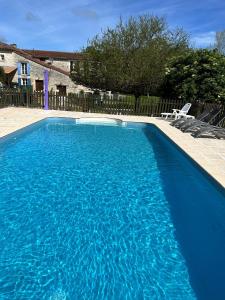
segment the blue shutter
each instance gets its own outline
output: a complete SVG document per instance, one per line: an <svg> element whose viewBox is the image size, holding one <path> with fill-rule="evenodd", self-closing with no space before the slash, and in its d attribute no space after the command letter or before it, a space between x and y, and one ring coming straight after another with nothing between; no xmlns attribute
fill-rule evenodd
<svg viewBox="0 0 225 300"><path fill-rule="evenodd" d="M31 86L30 72L30 63L27 63L27 77L28 75L27 81L27 85L30 86Z"/></svg>
<svg viewBox="0 0 225 300"><path fill-rule="evenodd" d="M27 75L30 76L30 63L27 63Z"/></svg>
<svg viewBox="0 0 225 300"><path fill-rule="evenodd" d="M17 64L18 79L18 84L20 87L22 83L21 80L21 64L19 61Z"/></svg>

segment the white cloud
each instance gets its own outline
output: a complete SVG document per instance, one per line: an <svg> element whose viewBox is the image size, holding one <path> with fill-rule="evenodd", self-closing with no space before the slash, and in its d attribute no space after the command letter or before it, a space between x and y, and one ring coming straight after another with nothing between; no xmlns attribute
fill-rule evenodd
<svg viewBox="0 0 225 300"><path fill-rule="evenodd" d="M208 31L210 32L201 33L194 36L193 36L191 40L193 44L193 46L198 47L208 47L212 46L215 42L215 38L216 32L214 31Z"/></svg>
<svg viewBox="0 0 225 300"><path fill-rule="evenodd" d="M0 33L0 42L6 43L7 41L6 37Z"/></svg>
<svg viewBox="0 0 225 300"><path fill-rule="evenodd" d="M81 17L87 19L95 20L98 19L98 15L96 11L95 10L84 7L83 8L81 7L77 7L72 9L72 13L76 16Z"/></svg>

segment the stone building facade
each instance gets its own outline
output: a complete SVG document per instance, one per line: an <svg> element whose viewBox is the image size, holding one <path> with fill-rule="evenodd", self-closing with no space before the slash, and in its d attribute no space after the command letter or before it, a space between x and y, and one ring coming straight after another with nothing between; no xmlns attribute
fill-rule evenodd
<svg viewBox="0 0 225 300"><path fill-rule="evenodd" d="M91 92L89 88L75 83L70 79L70 71L75 61L82 60L82 55L77 53L33 50L26 50L18 49L15 45L11 45L0 43L0 65L4 68L6 75L8 85L25 86L32 86L32 89L40 91L44 89L44 71L48 71L48 91L56 91L62 94L68 93Z"/></svg>

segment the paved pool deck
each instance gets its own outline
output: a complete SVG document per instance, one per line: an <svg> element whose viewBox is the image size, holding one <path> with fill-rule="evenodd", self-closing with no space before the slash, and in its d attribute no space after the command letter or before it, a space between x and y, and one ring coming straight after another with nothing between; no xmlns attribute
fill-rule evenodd
<svg viewBox="0 0 225 300"><path fill-rule="evenodd" d="M39 109L19 108L8 107L0 109L0 137L2 137L17 130L27 126L33 123L48 117L70 117L74 118L87 117L103 117L120 119L124 121L141 122L151 123L156 125L161 130L171 139L211 176L221 185L225 188L225 140L221 140L204 138L194 138L188 133L184 133L177 129L169 125L169 122L157 118L141 116L125 116L119 115L99 114L78 112L58 111L49 110L47 111Z"/></svg>

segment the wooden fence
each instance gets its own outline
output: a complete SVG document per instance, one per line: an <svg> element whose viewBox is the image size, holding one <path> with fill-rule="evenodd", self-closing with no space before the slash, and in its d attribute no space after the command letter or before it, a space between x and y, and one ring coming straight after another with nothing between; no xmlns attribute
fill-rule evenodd
<svg viewBox="0 0 225 300"><path fill-rule="evenodd" d="M159 116L163 112L171 112L173 108L179 109L186 103L182 100L161 99L158 97L145 97L147 96L140 97L138 103L135 104L135 100L134 96L113 96L115 97L103 96L103 97L90 94L86 95L80 94L75 94L59 95L61 94L51 92L49 95L49 109L57 110L76 111L122 115L132 115L155 116ZM14 106L19 107L44 108L44 93L35 91L31 93L27 92L21 92L17 90L13 90L0 90L0 107ZM208 104L194 105L193 103L190 113L196 116L204 109L212 106L216 104L206 103Z"/></svg>
<svg viewBox="0 0 225 300"><path fill-rule="evenodd" d="M99 113L131 115L159 116L161 112L166 112L170 111L174 108L180 109L184 104L184 102L180 100L164 100L157 97L141 97L139 100L138 105L135 105L135 98L132 96L112 97L106 96L103 97L94 95L72 94L62 95L50 92L49 95L49 102L48 100L49 109L57 110L76 111ZM35 91L31 93L27 92L26 93L15 90L2 90L0 93L0 107L14 106L19 107L44 108L44 93Z"/></svg>

